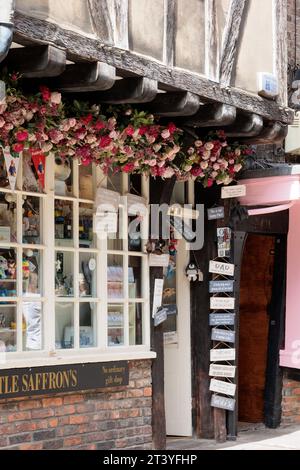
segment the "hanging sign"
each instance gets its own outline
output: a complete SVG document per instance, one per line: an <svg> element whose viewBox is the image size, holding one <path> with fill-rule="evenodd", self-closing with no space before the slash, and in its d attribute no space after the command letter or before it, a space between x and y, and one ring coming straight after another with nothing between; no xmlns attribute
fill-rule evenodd
<svg viewBox="0 0 300 470"><path fill-rule="evenodd" d="M120 201L120 195L118 192L110 190L105 188L100 187L97 189L96 196L96 200L95 204L97 209L97 215L98 213L102 214L106 212L118 212Z"/></svg>
<svg viewBox="0 0 300 470"><path fill-rule="evenodd" d="M43 189L45 188L45 168L46 156L42 153L33 153L32 151L31 156L32 160L36 171L38 176L39 181Z"/></svg>
<svg viewBox="0 0 300 470"><path fill-rule="evenodd" d="M195 232L192 229L182 218L178 217L172 217L171 215L170 219L170 223L175 230L188 242L193 242L196 236Z"/></svg>
<svg viewBox="0 0 300 470"><path fill-rule="evenodd" d="M153 300L152 317L154 318L157 311L162 304L163 287L164 281L163 279L155 279L154 286Z"/></svg>
<svg viewBox="0 0 300 470"><path fill-rule="evenodd" d="M9 147L2 147L4 157L7 171L7 174L11 190L14 191L16 183L20 157L15 157L11 155Z"/></svg>
<svg viewBox="0 0 300 470"><path fill-rule="evenodd" d="M234 384L220 380L215 379L211 379L210 386L210 391L213 391L218 393L222 393L226 395L235 396L236 386L236 384Z"/></svg>
<svg viewBox="0 0 300 470"><path fill-rule="evenodd" d="M235 332L231 330L227 330L215 328L212 329L211 339L214 341L225 342L234 343L235 341Z"/></svg>
<svg viewBox="0 0 300 470"><path fill-rule="evenodd" d="M160 255L152 254L153 253L149 254L149 266L152 267L168 267L169 265L170 255L168 254L162 254Z"/></svg>
<svg viewBox="0 0 300 470"><path fill-rule="evenodd" d="M235 307L235 298L231 297L211 297L210 300L210 309L216 310L220 309L221 310L233 310Z"/></svg>
<svg viewBox="0 0 300 470"><path fill-rule="evenodd" d="M217 313L213 313L209 315L209 324L210 326L229 325L234 325L235 323L235 314L225 313L226 314Z"/></svg>
<svg viewBox="0 0 300 470"><path fill-rule="evenodd" d="M234 411L235 407L236 400L231 398L225 397L219 395L213 394L211 398L211 406L217 408L224 409L230 411Z"/></svg>
<svg viewBox="0 0 300 470"><path fill-rule="evenodd" d="M235 376L236 370L236 366L225 365L221 365L211 364L210 367L209 371L209 375L213 377L223 377L234 378Z"/></svg>
<svg viewBox="0 0 300 470"><path fill-rule="evenodd" d="M209 271L210 273L219 274L226 276L233 276L234 274L234 264L220 262L211 260L209 263Z"/></svg>
<svg viewBox="0 0 300 470"><path fill-rule="evenodd" d="M241 197L246 196L246 186L244 185L236 185L234 186L227 186L222 187L221 194L221 198L224 199L230 198Z"/></svg>
<svg viewBox="0 0 300 470"><path fill-rule="evenodd" d="M207 210L207 212L208 220L212 220L223 219L225 215L224 214L224 207L222 206L218 206L220 207L214 207Z"/></svg>
<svg viewBox="0 0 300 470"><path fill-rule="evenodd" d="M210 360L211 362L230 361L234 361L236 357L236 350L231 348L228 348L224 349L211 349L210 352Z"/></svg>
<svg viewBox="0 0 300 470"><path fill-rule="evenodd" d="M230 293L234 291L234 282L233 280L229 280L227 281L210 281L209 284L209 292L212 293Z"/></svg>
<svg viewBox="0 0 300 470"><path fill-rule="evenodd" d="M231 247L231 229L228 227L223 227L221 228L217 228L217 237L218 253L218 257L224 258L229 257L230 257Z"/></svg>
<svg viewBox="0 0 300 470"><path fill-rule="evenodd" d="M155 313L154 316L154 326L157 326L164 322L166 319L167 321L168 312L167 314L167 309L163 307L159 307Z"/></svg>

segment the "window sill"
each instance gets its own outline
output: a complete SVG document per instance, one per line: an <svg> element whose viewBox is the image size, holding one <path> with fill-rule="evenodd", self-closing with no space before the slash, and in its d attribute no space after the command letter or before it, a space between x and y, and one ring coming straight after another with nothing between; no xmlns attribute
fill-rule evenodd
<svg viewBox="0 0 300 470"><path fill-rule="evenodd" d="M98 352L94 351L94 354L62 354L58 351L56 354L49 356L50 354L37 357L30 357L22 358L12 357L6 361L1 360L0 365L0 370L16 368L25 368L49 366L55 366L69 364L96 363L106 362L143 360L150 359L155 359L157 355L154 351L140 350L131 352L127 350L128 351L110 351L106 352L102 351Z"/></svg>

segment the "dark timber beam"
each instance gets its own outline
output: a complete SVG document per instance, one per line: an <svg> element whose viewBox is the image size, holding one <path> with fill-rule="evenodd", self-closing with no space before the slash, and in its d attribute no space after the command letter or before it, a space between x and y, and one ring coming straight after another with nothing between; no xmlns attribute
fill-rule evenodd
<svg viewBox="0 0 300 470"><path fill-rule="evenodd" d="M116 72L114 68L104 63L96 62L95 63L67 65L65 72L54 81L53 84L56 88L63 91L80 92L95 91L108 90L115 84Z"/></svg>
<svg viewBox="0 0 300 470"><path fill-rule="evenodd" d="M95 94L93 98L97 98L98 101L115 104L124 103L146 103L153 100L157 93L158 89L158 85L156 81L146 78L139 78L132 77L124 79L116 81L115 85L107 92L102 92Z"/></svg>
<svg viewBox="0 0 300 470"><path fill-rule="evenodd" d="M251 138L247 138L243 141L248 144L280 144L285 138L287 134L288 130L288 125L278 122L270 123L264 127L262 131L258 136Z"/></svg>
<svg viewBox="0 0 300 470"><path fill-rule="evenodd" d="M230 137L251 137L256 136L260 134L263 128L263 120L261 116L254 114L238 114L236 121L233 125L226 128L226 135Z"/></svg>
<svg viewBox="0 0 300 470"><path fill-rule="evenodd" d="M240 37L242 20L245 12L246 0L231 0L229 9L227 15L225 29L223 35L223 40L221 57L220 62L220 82L224 85L230 85L238 49L237 45Z"/></svg>
<svg viewBox="0 0 300 470"><path fill-rule="evenodd" d="M189 92L174 92L172 93L161 93L157 94L156 98L150 103L149 108L151 110L156 114L162 116L176 117L181 116L192 116L197 112L201 105L200 97L196 95Z"/></svg>
<svg viewBox="0 0 300 470"><path fill-rule="evenodd" d="M198 112L193 116L186 121L187 125L195 127L208 127L223 126L227 126L231 124L235 121L236 117L236 108L232 106L221 104L208 104L200 107Z"/></svg>
<svg viewBox="0 0 300 470"><path fill-rule="evenodd" d="M16 42L23 43L30 41L37 43L49 43L67 50L67 56L76 58L76 62L86 60L93 62L104 62L118 69L137 74L172 87L178 90L187 91L199 95L202 100L224 103L244 111L258 114L270 121L280 121L290 124L293 120L293 111L289 109L280 109L277 103L246 92L237 88L226 89L219 84L197 74L184 70L168 66L148 57L143 56L134 52L116 47L104 46L99 39L87 37L76 32L65 30L60 26L45 20L30 17L21 13L17 12L14 19L15 29L14 37Z"/></svg>
<svg viewBox="0 0 300 470"><path fill-rule="evenodd" d="M62 49L49 45L40 46L39 44L31 47L15 48L11 49L4 63L12 70L18 71L26 78L30 78L53 77L61 74L65 70L66 64L66 51Z"/></svg>

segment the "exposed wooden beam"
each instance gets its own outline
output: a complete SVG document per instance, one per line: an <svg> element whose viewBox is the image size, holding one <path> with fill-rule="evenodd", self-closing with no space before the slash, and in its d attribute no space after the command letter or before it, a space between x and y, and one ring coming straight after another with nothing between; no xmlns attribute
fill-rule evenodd
<svg viewBox="0 0 300 470"><path fill-rule="evenodd" d="M61 74L65 70L66 64L66 50L50 45L37 45L29 47L11 49L4 63L12 70L21 72L24 77L27 78L53 77Z"/></svg>
<svg viewBox="0 0 300 470"><path fill-rule="evenodd" d="M56 88L63 91L82 92L108 90L114 85L116 77L115 68L103 63L95 62L83 65L81 64L73 64L67 66L65 72L54 81L53 84Z"/></svg>
<svg viewBox="0 0 300 470"><path fill-rule="evenodd" d="M241 31L241 25L247 0L231 0L229 8L223 37L222 50L220 62L220 82L224 85L230 85L237 52L237 47Z"/></svg>
<svg viewBox="0 0 300 470"><path fill-rule="evenodd" d="M76 61L86 60L104 62L118 69L137 74L151 79L172 87L176 90L188 91L199 95L201 99L224 103L244 111L253 112L260 115L269 120L289 123L293 122L293 110L282 109L274 102L236 88L227 90L214 82L202 76L185 70L169 67L155 60L130 51L126 51L116 47L102 47L99 40L84 36L76 32L65 30L58 25L41 19L33 18L18 12L15 15L15 40L20 43L27 41L43 43L47 42L66 49L68 56L76 57Z"/></svg>
<svg viewBox="0 0 300 470"><path fill-rule="evenodd" d="M226 128L226 135L230 137L249 137L256 136L260 134L263 128L263 120L261 116L254 114L238 114L236 121L233 125Z"/></svg>
<svg viewBox="0 0 300 470"><path fill-rule="evenodd" d="M157 94L156 98L150 103L148 107L156 114L162 116L171 116L175 117L184 116L191 116L195 114L198 110L201 105L200 97L196 95L189 92L173 92L169 93L161 93Z"/></svg>
<svg viewBox="0 0 300 470"><path fill-rule="evenodd" d="M219 46L217 26L216 0L205 0L205 29L206 27L205 36L205 64L206 76L210 79L214 80L218 82L219 80Z"/></svg>
<svg viewBox="0 0 300 470"><path fill-rule="evenodd" d="M275 36L274 53L275 57L274 72L277 75L279 88L279 95L277 101L283 105L287 105L288 100L287 91L287 74L288 68L287 45L287 0L275 0L273 3L273 8L275 9L274 16L276 22L275 31Z"/></svg>
<svg viewBox="0 0 300 470"><path fill-rule="evenodd" d="M226 126L231 124L235 121L236 117L236 108L232 106L221 104L208 104L200 107L198 112L193 116L186 121L187 125L195 127L205 127Z"/></svg>
<svg viewBox="0 0 300 470"><path fill-rule="evenodd" d="M129 78L123 79L116 81L115 85L108 91L106 92L95 93L93 98L103 102L115 104L122 103L146 103L154 99L156 95L158 90L158 86L156 81L146 78L139 78L131 77Z"/></svg>
<svg viewBox="0 0 300 470"><path fill-rule="evenodd" d="M88 4L94 28L97 35L101 41L124 48L128 48L128 0L88 0Z"/></svg>
<svg viewBox="0 0 300 470"><path fill-rule="evenodd" d="M164 53L163 55L164 59L164 63L170 66L174 66L175 52L175 44L176 22L176 2L173 0L165 0L165 7L164 30Z"/></svg>
<svg viewBox="0 0 300 470"><path fill-rule="evenodd" d="M273 123L268 123L268 125L264 127L262 131L257 137L247 138L243 141L246 143L253 144L280 144L285 138L287 134L288 130L288 125L278 122Z"/></svg>

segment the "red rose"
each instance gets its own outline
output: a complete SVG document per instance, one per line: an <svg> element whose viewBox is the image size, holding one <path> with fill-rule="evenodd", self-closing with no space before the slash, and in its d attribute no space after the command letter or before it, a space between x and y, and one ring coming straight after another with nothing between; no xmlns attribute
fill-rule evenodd
<svg viewBox="0 0 300 470"><path fill-rule="evenodd" d="M141 135L141 136L145 134L146 133L148 128L146 127L148 126L141 126L139 129L139 135Z"/></svg>
<svg viewBox="0 0 300 470"><path fill-rule="evenodd" d="M100 130L106 127L105 126L105 125L103 121L97 121L94 126L94 127L96 130Z"/></svg>
<svg viewBox="0 0 300 470"><path fill-rule="evenodd" d="M203 171L200 166L196 166L191 169L191 174L196 177L200 175Z"/></svg>
<svg viewBox="0 0 300 470"><path fill-rule="evenodd" d="M170 122L167 127L168 127L169 132L172 134L177 130L177 129L176 125L172 122Z"/></svg>
<svg viewBox="0 0 300 470"><path fill-rule="evenodd" d="M133 127L134 126L128 126L125 130L125 131L128 136L132 136L133 135L135 131Z"/></svg>
<svg viewBox="0 0 300 470"><path fill-rule="evenodd" d="M134 163L129 163L125 164L122 168L122 171L126 173L128 173L132 172L135 167Z"/></svg>
<svg viewBox="0 0 300 470"><path fill-rule="evenodd" d="M102 136L100 139L99 146L100 148L104 148L109 146L112 141L112 139L108 136Z"/></svg>
<svg viewBox="0 0 300 470"><path fill-rule="evenodd" d="M48 102L46 101L50 101L51 97L51 93L48 87L44 86L40 86L40 90L42 97L43 101Z"/></svg>
<svg viewBox="0 0 300 470"><path fill-rule="evenodd" d="M22 152L24 148L24 144L20 143L17 143L13 145L12 148L14 152L18 153Z"/></svg>
<svg viewBox="0 0 300 470"><path fill-rule="evenodd" d="M23 142L27 140L28 138L28 132L26 131L18 131L15 135L17 141L19 142Z"/></svg>
<svg viewBox="0 0 300 470"><path fill-rule="evenodd" d="M87 125L92 121L93 117L91 114L88 114L88 115L82 118L81 119L82 122L86 125Z"/></svg>
<svg viewBox="0 0 300 470"><path fill-rule="evenodd" d="M209 178L207 181L207 186L208 188L212 186L214 181L212 180L214 179Z"/></svg>

